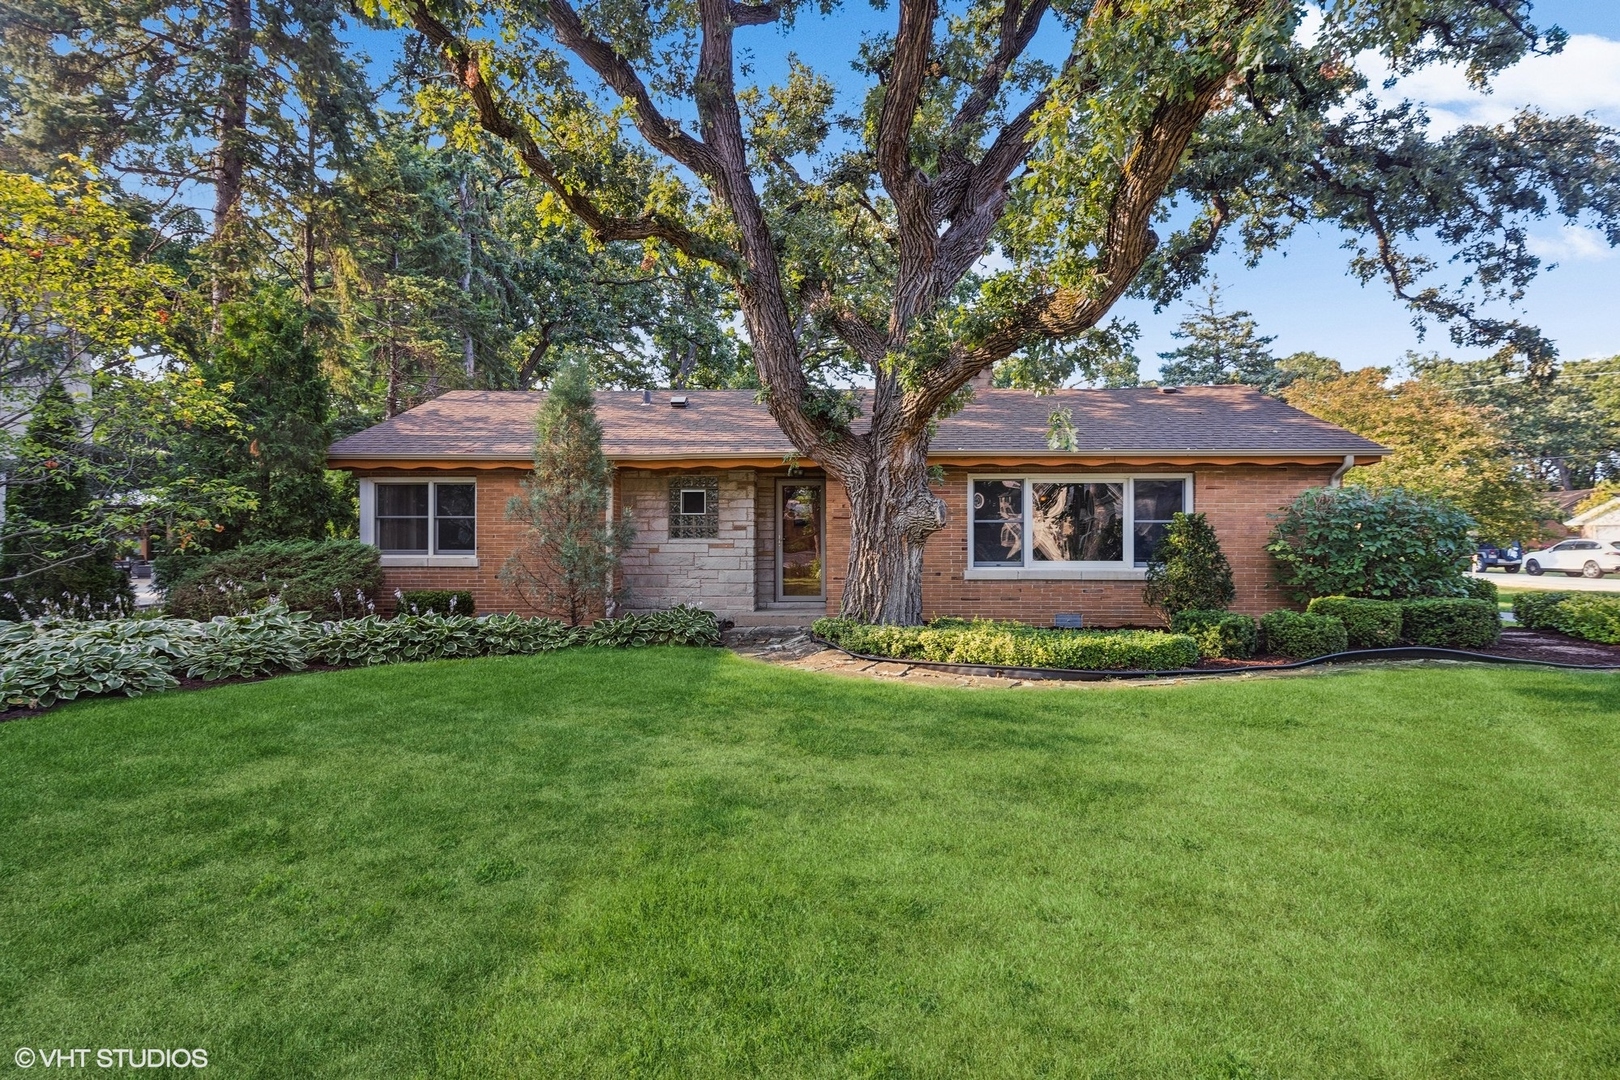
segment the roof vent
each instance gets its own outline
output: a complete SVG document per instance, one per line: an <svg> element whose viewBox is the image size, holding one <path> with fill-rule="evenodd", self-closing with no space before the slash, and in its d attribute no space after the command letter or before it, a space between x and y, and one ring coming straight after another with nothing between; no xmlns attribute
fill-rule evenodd
<svg viewBox="0 0 1620 1080"><path fill-rule="evenodd" d="M1181 388L1176 386L1162 386L1158 388L1159 393L1164 394L1176 394L1181 392Z"/></svg>
<svg viewBox="0 0 1620 1080"><path fill-rule="evenodd" d="M644 389L642 396L642 404L646 405L652 403L652 393L650 389Z"/></svg>
<svg viewBox="0 0 1620 1080"><path fill-rule="evenodd" d="M688 406L688 397L685 395L677 395L670 398L670 407L683 409Z"/></svg>

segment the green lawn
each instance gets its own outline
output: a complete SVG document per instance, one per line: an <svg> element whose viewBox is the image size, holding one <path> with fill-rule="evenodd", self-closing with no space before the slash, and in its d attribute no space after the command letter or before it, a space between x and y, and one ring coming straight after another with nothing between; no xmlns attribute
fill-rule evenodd
<svg viewBox="0 0 1620 1080"><path fill-rule="evenodd" d="M658 649L464 661L298 676L195 693L84 703L0 728L0 1077L13 1075L11 1047L206 1047L212 1075L300 1077L1591 1077L1620 1074L1620 680L1602 675L1460 667L1395 668L1276 679L1032 691L935 691L779 670L711 651Z"/></svg>

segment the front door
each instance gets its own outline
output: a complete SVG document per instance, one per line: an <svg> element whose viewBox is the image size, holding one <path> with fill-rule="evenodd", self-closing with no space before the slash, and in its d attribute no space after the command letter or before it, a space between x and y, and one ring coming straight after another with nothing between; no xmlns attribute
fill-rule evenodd
<svg viewBox="0 0 1620 1080"><path fill-rule="evenodd" d="M824 520L824 485L818 482L783 481L778 485L779 505L777 562L778 569L777 600L782 601L821 599L825 597Z"/></svg>

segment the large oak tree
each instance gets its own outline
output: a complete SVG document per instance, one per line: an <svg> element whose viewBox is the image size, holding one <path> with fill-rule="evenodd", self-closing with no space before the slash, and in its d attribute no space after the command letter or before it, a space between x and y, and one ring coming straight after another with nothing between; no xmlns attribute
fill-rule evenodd
<svg viewBox="0 0 1620 1080"><path fill-rule="evenodd" d="M919 621L922 547L947 517L930 485L925 456L936 419L964 401L972 377L1013 355L1086 335L1131 290L1165 303L1204 275L1206 258L1232 234L1255 258L1310 220L1341 227L1350 239L1352 273L1384 280L1418 318L1442 321L1463 345L1506 347L1545 376L1556 354L1543 335L1490 305L1517 297L1539 266L1526 247L1526 222L1548 214L1595 223L1620 243L1615 135L1588 119L1523 113L1505 124L1431 136L1420 108L1375 101L1355 61L1376 54L1398 75L1429 64L1460 63L1478 85L1533 50L1557 50L1563 35L1532 28L1527 0L963 0L895 0L893 31L864 41L859 58L869 89L850 115L837 114L834 83L787 50L816 6L796 0L384 0L441 54L449 85L484 131L511 146L552 200L604 241L643 241L651 257L708 262L733 280L767 407L797 449L845 484L853 515L845 615L899 624ZM838 348L865 373L864 387L840 392L813 378L806 360ZM758 51L782 49L787 76L762 86L736 55L739 35ZM1430 251L1453 250L1465 269L1450 285Z"/></svg>

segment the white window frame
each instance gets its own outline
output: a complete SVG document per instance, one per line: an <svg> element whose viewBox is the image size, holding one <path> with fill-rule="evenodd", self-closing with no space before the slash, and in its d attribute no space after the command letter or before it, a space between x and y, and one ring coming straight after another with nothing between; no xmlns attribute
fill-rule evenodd
<svg viewBox="0 0 1620 1080"><path fill-rule="evenodd" d="M362 478L359 482L360 519L359 530L361 542L376 547L376 487L382 485L427 485L429 489L429 536L430 550L428 554L403 554L381 553L380 562L383 567L475 567L479 565L477 550L479 539L477 484L476 476L451 476L435 476L430 479L410 477L388 477ZM437 542L436 513L437 507L435 486L441 483L461 485L470 484L475 486L474 507L474 551L439 554L435 551Z"/></svg>
<svg viewBox="0 0 1620 1080"><path fill-rule="evenodd" d="M1183 512L1194 513L1194 475L1186 472L1059 473L997 472L968 474L966 485L966 568L963 577L968 580L1106 580L1143 581L1147 567L1135 565L1135 481L1178 480L1183 483ZM1033 547L1032 485L1037 483L1119 483L1123 485L1124 518L1123 558L1119 561L1036 561L1031 558ZM1021 481L1023 485L1023 566L974 566L974 484L981 481Z"/></svg>
<svg viewBox="0 0 1620 1080"><path fill-rule="evenodd" d="M684 518L699 518L706 517L709 512L707 502L709 492L706 488L697 487L693 488L678 488L679 500L679 517ZM703 497L703 509L695 513L689 513L684 508L685 496L690 493L697 493Z"/></svg>

